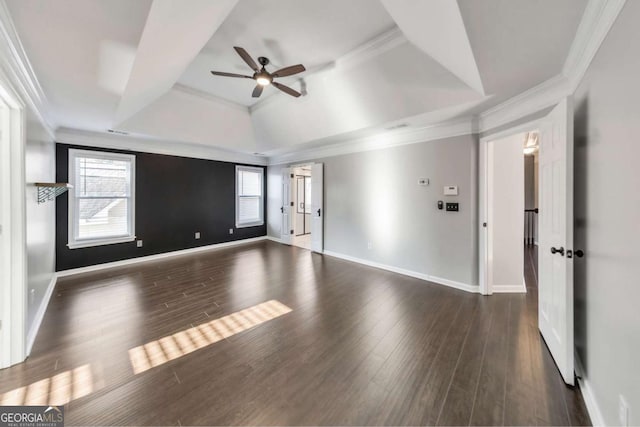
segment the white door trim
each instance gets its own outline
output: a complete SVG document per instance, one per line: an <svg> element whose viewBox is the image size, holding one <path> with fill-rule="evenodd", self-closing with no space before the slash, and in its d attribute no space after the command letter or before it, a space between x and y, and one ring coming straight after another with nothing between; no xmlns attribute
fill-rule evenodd
<svg viewBox="0 0 640 427"><path fill-rule="evenodd" d="M2 104L2 131L0 139L0 217L2 228L0 239L3 255L0 268L0 294L2 325L0 332L0 368L9 366L24 360L26 352L26 251L25 157L25 104L14 89L6 75L0 71L0 104Z"/></svg>
<svg viewBox="0 0 640 427"><path fill-rule="evenodd" d="M491 281L492 267L488 257L491 242L488 233L488 229L493 225L488 223L489 218L490 194L488 190L489 181L488 146L488 142L500 139L520 133L528 132L538 130L542 119L538 119L480 138L479 147L479 166L478 170L479 176L479 224L478 228L479 254L479 276L478 280L479 286L479 292L484 295L492 295L494 290L490 286ZM484 223L487 223L487 227L484 227Z"/></svg>

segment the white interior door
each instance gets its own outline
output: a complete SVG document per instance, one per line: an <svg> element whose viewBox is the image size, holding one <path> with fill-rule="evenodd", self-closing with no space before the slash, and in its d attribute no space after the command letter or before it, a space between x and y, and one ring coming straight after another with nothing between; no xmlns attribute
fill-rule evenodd
<svg viewBox="0 0 640 427"><path fill-rule="evenodd" d="M292 238L292 223L291 188L291 168L286 168L282 170L282 201L281 212L282 216L281 221L281 242L287 244L291 244Z"/></svg>
<svg viewBox="0 0 640 427"><path fill-rule="evenodd" d="M323 192L323 163L314 163L311 167L311 250L315 252L322 253L323 251L323 225L324 219Z"/></svg>
<svg viewBox="0 0 640 427"><path fill-rule="evenodd" d="M540 158L540 206L539 219L540 223L539 258L539 329L566 383L574 385L574 340L573 307L573 153L573 112L571 98L566 98L555 107L543 122L541 127Z"/></svg>

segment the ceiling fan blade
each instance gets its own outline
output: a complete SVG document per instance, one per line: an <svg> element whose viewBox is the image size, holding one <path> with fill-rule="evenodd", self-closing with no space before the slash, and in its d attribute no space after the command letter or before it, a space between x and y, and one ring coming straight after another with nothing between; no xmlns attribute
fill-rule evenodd
<svg viewBox="0 0 640 427"><path fill-rule="evenodd" d="M254 71L258 72L259 68L255 61L253 60L246 50L241 47L233 47L240 56Z"/></svg>
<svg viewBox="0 0 640 427"><path fill-rule="evenodd" d="M284 77L300 73L306 71L306 68L301 64L296 64L298 65L289 66L276 71L271 75L274 77Z"/></svg>
<svg viewBox="0 0 640 427"><path fill-rule="evenodd" d="M278 83L274 81L272 83L275 87L284 92L292 96L297 97L301 96L301 94L295 90L285 85Z"/></svg>
<svg viewBox="0 0 640 427"><path fill-rule="evenodd" d="M252 97L257 98L262 94L264 86L257 84L252 93Z"/></svg>
<svg viewBox="0 0 640 427"><path fill-rule="evenodd" d="M214 75L229 77L243 78L247 78L252 79L252 77L250 76L242 75L233 73L221 72L216 71L212 71L210 72Z"/></svg>

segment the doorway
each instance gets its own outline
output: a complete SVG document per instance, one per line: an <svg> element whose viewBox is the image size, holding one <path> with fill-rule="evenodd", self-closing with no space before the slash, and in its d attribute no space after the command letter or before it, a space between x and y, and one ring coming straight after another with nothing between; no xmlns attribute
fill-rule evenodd
<svg viewBox="0 0 640 427"><path fill-rule="evenodd" d="M282 214L280 241L285 244L298 246L319 253L324 252L324 165L320 163L311 163L282 168L282 204L280 209Z"/></svg>
<svg viewBox="0 0 640 427"><path fill-rule="evenodd" d="M523 157L523 145L530 132L518 132L510 135L486 141L486 160L487 176L486 189L487 209L486 224L488 224L486 235L487 264L486 285L487 293L525 293L526 289L523 272L525 261L525 248L523 243L528 237L527 233L528 229L525 200L525 165Z"/></svg>
<svg viewBox="0 0 640 427"><path fill-rule="evenodd" d="M479 173L479 215L481 224L479 235L479 286L481 294L490 295L495 292L526 292L526 285L502 284L496 278L509 272L511 280L518 274L522 276L525 263L523 243L528 239L538 243L537 264L538 268L534 270L537 281L536 300L538 311L538 328L565 382L574 385L573 274L573 109L571 97L562 99L541 119L501 132L480 138ZM538 187L539 211L533 213L532 219L527 224L524 200L524 163L522 159L523 150L530 152L538 152ZM508 266L499 265L507 247L518 256L517 262L513 253L507 253L513 260ZM522 193L510 199L500 198L506 189ZM503 215L509 211L509 219L505 225ZM528 232L526 227L533 227L532 235L522 234ZM508 224L512 230L505 234L503 229ZM519 175L505 173L516 169ZM507 158L500 156L508 152ZM517 228L513 223L519 223Z"/></svg>
<svg viewBox="0 0 640 427"><path fill-rule="evenodd" d="M524 237L523 241L524 247L524 264L523 273L527 292L537 292L538 260L538 229L539 199L538 195L539 189L539 131L525 133L523 150L524 160Z"/></svg>

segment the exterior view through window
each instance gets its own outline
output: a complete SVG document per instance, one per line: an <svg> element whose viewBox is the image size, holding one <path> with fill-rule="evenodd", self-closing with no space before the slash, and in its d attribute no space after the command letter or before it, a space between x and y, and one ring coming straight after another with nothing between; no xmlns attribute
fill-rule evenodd
<svg viewBox="0 0 640 427"><path fill-rule="evenodd" d="M134 182L135 156L126 154L98 152L71 149L69 153L70 181L73 186L69 196L70 211L69 247L80 247L122 242L135 239L134 226Z"/></svg>
<svg viewBox="0 0 640 427"><path fill-rule="evenodd" d="M236 227L243 227L263 225L264 221L263 210L263 169L254 167L236 166Z"/></svg>

